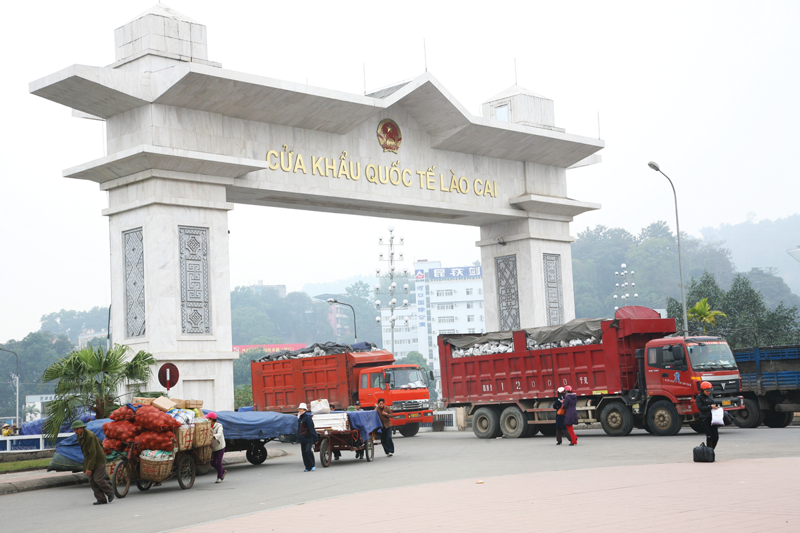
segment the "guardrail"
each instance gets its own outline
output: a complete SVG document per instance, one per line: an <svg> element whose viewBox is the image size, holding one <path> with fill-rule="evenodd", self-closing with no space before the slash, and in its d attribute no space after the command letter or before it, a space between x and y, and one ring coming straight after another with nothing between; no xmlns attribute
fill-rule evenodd
<svg viewBox="0 0 800 533"><path fill-rule="evenodd" d="M56 446L48 446L44 436L42 435L16 435L18 436L0 437L0 452L26 452L40 450L52 449ZM57 443L72 435L74 433L58 433Z"/></svg>

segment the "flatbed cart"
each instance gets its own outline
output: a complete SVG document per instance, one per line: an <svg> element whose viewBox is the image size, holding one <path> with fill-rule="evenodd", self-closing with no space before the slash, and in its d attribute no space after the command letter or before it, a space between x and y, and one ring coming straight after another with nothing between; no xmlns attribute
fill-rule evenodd
<svg viewBox="0 0 800 533"><path fill-rule="evenodd" d="M331 464L332 456L334 451L364 451L364 456L367 462L373 461L374 457L374 431L369 434L369 438L365 442L361 440L359 429L343 430L335 430L326 428L319 431L319 438L315 444L314 452L319 452L320 460L322 466L327 468Z"/></svg>
<svg viewBox="0 0 800 533"><path fill-rule="evenodd" d="M144 466L140 457L133 453L134 443L130 442L128 446L127 456L120 461L114 468L111 478L114 494L119 498L123 498L128 494L132 481L140 491L147 491L154 485L172 478L176 476L181 489L191 489L196 477L198 467L208 467L211 457L211 445L176 452L172 461L164 461L162 466L153 461Z"/></svg>
<svg viewBox="0 0 800 533"><path fill-rule="evenodd" d="M268 411L243 411L239 412L223 411L216 411L217 420L223 427L226 444L226 453L245 450L247 461L254 465L259 465L265 462L268 456L266 445L270 441L279 439L285 435L295 435L297 431L297 416ZM211 412L204 409L205 413Z"/></svg>

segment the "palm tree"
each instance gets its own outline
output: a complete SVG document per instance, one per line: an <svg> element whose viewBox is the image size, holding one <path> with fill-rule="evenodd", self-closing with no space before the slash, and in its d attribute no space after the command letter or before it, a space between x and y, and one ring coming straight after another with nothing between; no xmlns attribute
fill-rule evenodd
<svg viewBox="0 0 800 533"><path fill-rule="evenodd" d="M82 412L93 411L98 419L108 416L118 405L123 384L148 383L152 374L152 366L157 362L151 353L140 351L126 362L126 356L130 349L124 345L116 345L111 349L105 352L102 347L94 348L90 346L72 352L46 369L42 378L43 382L57 381L55 391L56 398L49 405L47 419L43 427L43 432L48 439L55 440L61 426L75 419Z"/></svg>
<svg viewBox="0 0 800 533"><path fill-rule="evenodd" d="M723 312L716 310L711 310L710 306L708 303L707 298L703 298L687 311L687 316L690 320L702 322L703 328L703 333L706 334L706 325L715 325L717 317L725 318L727 316Z"/></svg>
<svg viewBox="0 0 800 533"><path fill-rule="evenodd" d="M40 412L36 405L31 404L26 404L23 409L23 416L26 421L28 421L29 414L32 419Z"/></svg>

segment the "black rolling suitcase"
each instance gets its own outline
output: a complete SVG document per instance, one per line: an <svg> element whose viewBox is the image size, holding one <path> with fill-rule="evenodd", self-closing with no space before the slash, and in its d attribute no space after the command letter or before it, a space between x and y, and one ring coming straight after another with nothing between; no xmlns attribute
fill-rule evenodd
<svg viewBox="0 0 800 533"><path fill-rule="evenodd" d="M715 462L715 452L711 447L707 447L705 443L701 443L699 446L694 448L693 453L694 462Z"/></svg>

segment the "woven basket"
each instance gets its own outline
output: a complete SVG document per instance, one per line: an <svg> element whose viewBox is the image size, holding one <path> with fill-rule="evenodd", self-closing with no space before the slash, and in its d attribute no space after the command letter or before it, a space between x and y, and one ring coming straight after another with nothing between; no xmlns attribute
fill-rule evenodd
<svg viewBox="0 0 800 533"><path fill-rule="evenodd" d="M208 419L201 422L197 422L197 418L194 427L195 434L194 432L193 448L199 448L210 445L212 441L212 436L211 423Z"/></svg>
<svg viewBox="0 0 800 533"><path fill-rule="evenodd" d="M212 452L211 445L199 448L195 448L193 451L196 458L196 463L201 464L207 463L211 460Z"/></svg>
<svg viewBox="0 0 800 533"><path fill-rule="evenodd" d="M152 461L145 458L140 458L140 470L139 477L144 480L159 482L164 481L170 475L174 459L171 459L167 461Z"/></svg>
<svg viewBox="0 0 800 533"><path fill-rule="evenodd" d="M175 436L178 442L178 450L181 451L192 449L194 441L196 431L195 426L191 425L187 427L181 427L174 430Z"/></svg>
<svg viewBox="0 0 800 533"><path fill-rule="evenodd" d="M106 472L109 478L110 479L113 475L113 474L117 467L121 462L121 460L116 460L118 461L107 462L105 465Z"/></svg>

